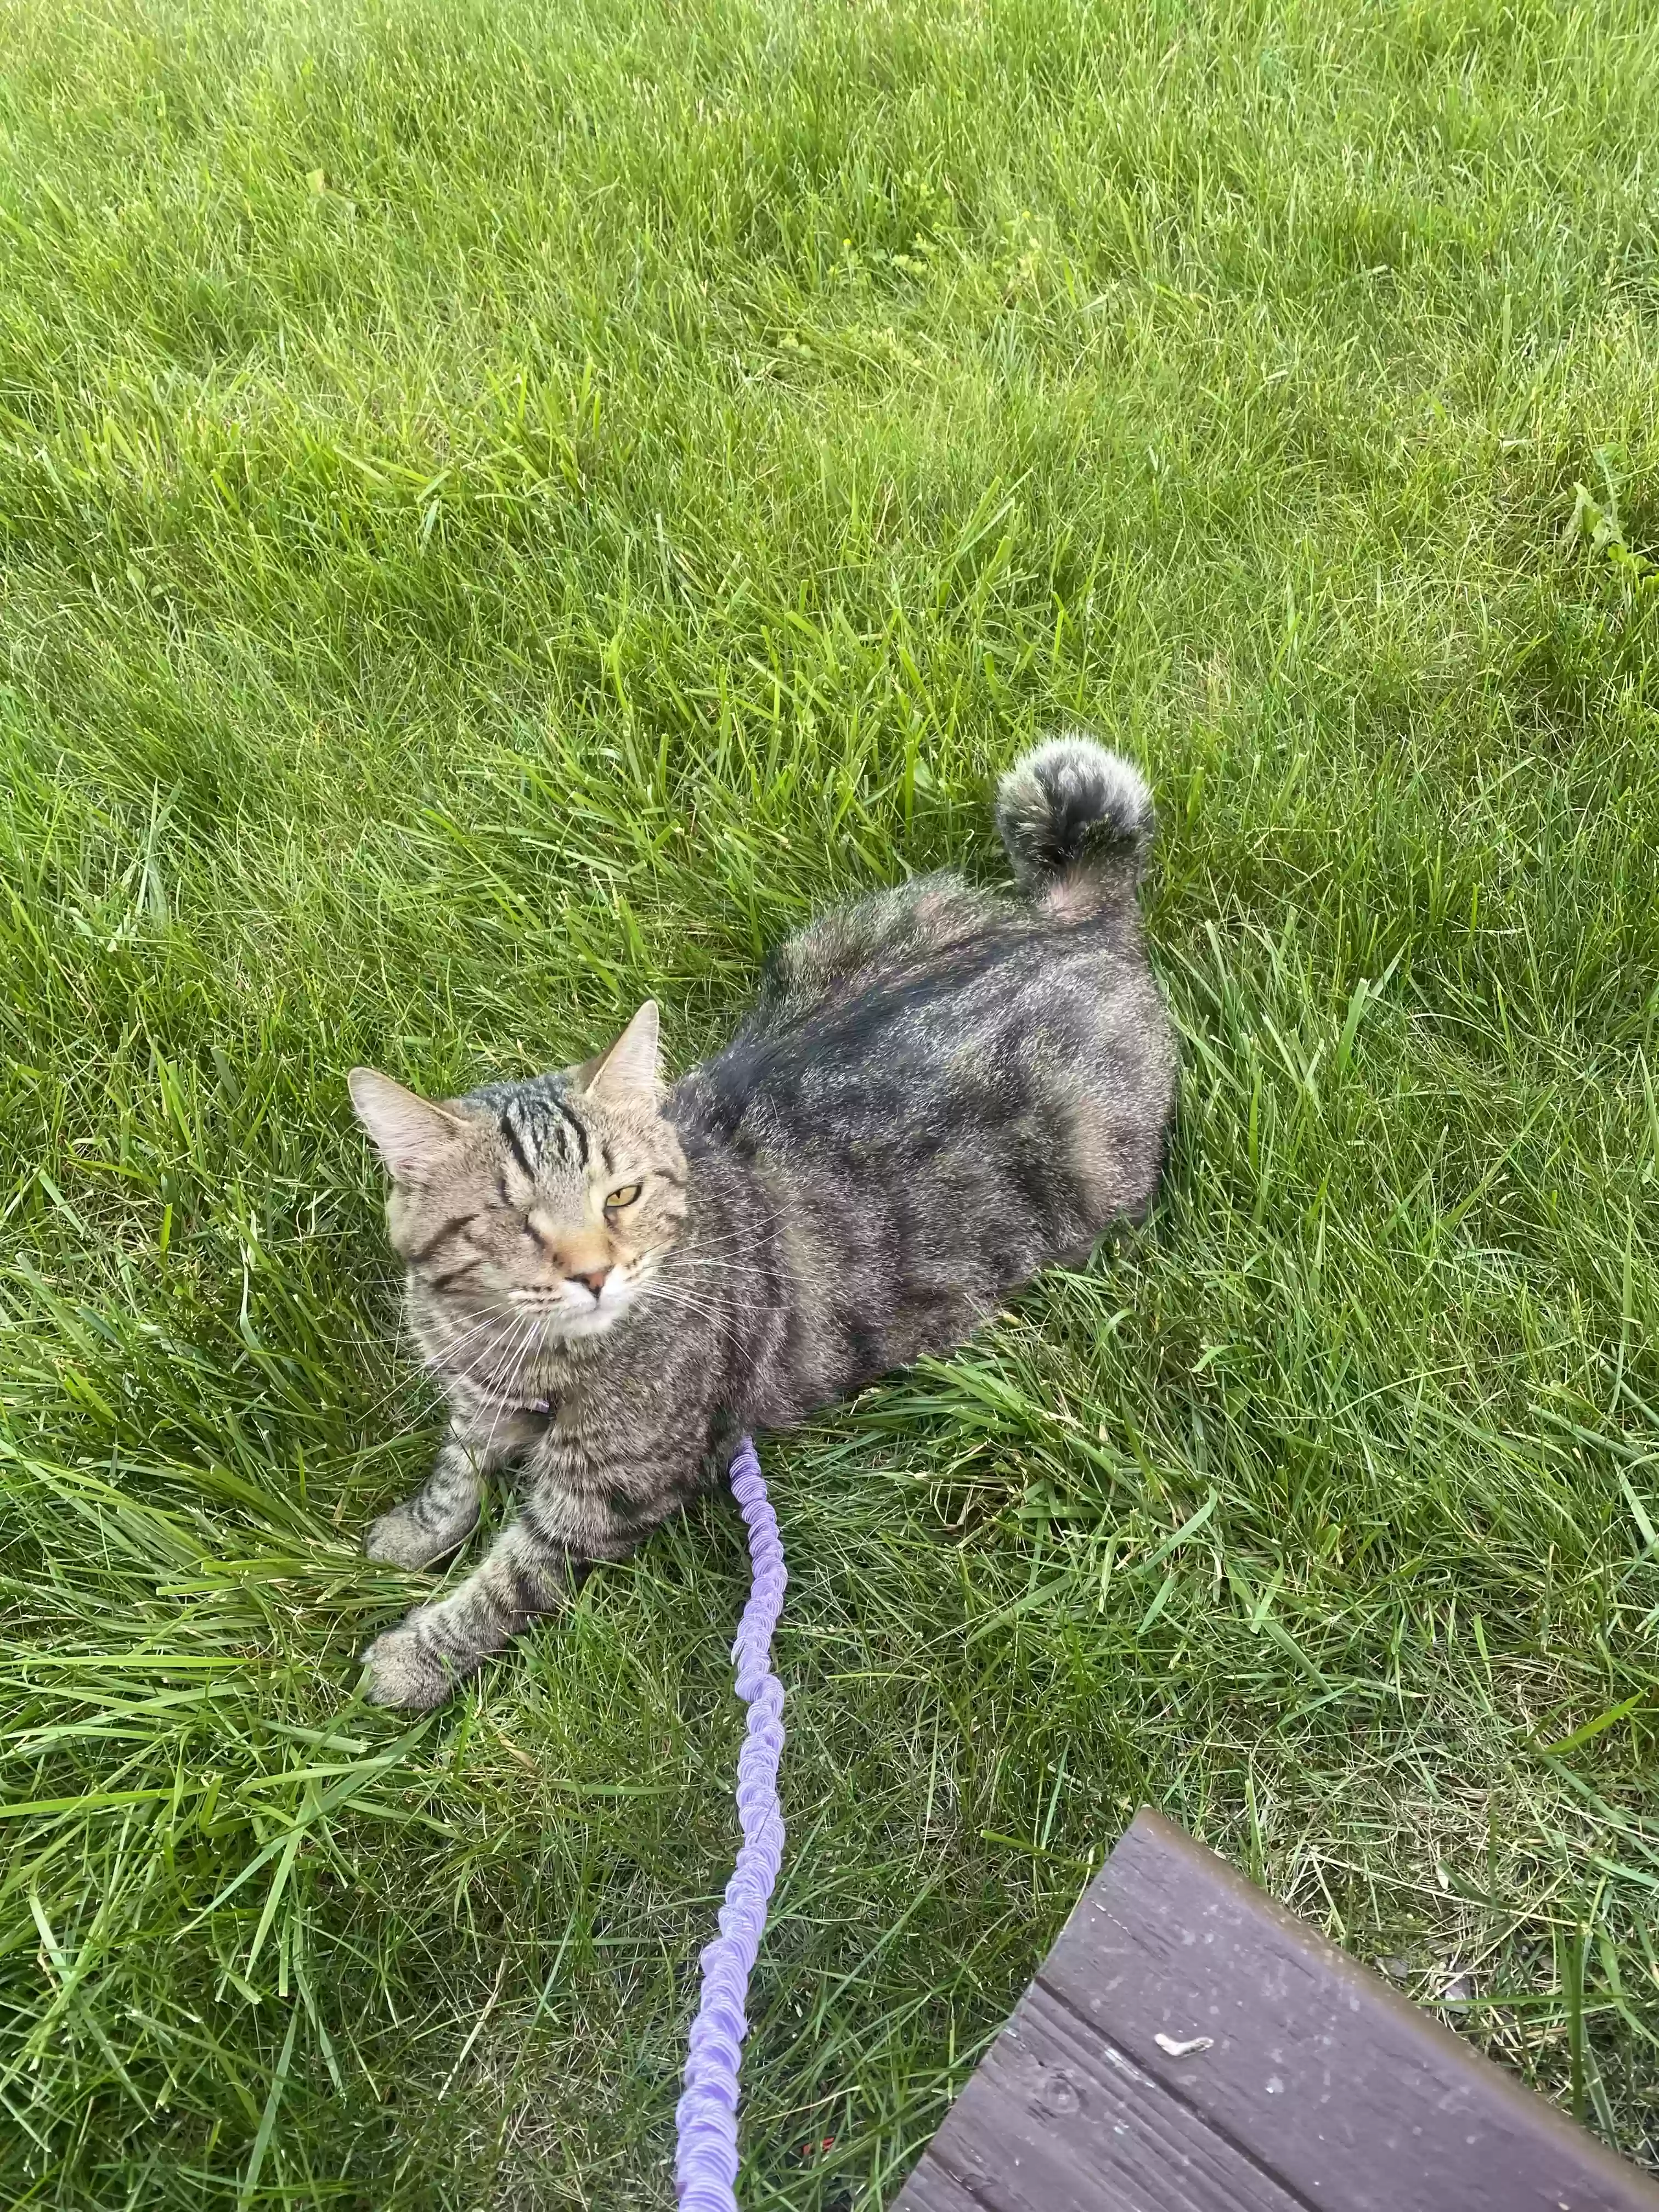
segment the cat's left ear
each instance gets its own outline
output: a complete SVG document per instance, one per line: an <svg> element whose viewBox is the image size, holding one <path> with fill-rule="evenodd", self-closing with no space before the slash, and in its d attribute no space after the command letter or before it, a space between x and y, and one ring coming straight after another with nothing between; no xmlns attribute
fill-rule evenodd
<svg viewBox="0 0 1659 2212"><path fill-rule="evenodd" d="M659 1010L655 1001L647 1000L613 1043L576 1073L583 1091L600 1100L655 1103L660 1092Z"/></svg>

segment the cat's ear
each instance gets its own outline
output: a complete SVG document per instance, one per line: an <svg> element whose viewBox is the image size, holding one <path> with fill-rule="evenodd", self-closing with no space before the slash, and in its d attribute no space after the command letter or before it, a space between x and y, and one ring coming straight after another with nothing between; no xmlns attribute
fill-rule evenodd
<svg viewBox="0 0 1659 2212"><path fill-rule="evenodd" d="M351 1071L347 1080L354 1109L396 1181L420 1181L438 1165L465 1128L463 1121L377 1071L359 1066Z"/></svg>
<svg viewBox="0 0 1659 2212"><path fill-rule="evenodd" d="M655 1102L660 1091L659 1011L655 1001L647 1000L613 1043L576 1073L582 1091L597 1098L618 1103L627 1100Z"/></svg>

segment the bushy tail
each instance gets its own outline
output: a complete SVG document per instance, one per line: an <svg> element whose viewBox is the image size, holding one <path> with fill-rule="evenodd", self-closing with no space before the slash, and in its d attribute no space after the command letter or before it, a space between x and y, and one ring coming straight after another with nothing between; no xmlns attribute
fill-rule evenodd
<svg viewBox="0 0 1659 2212"><path fill-rule="evenodd" d="M1060 918L1082 920L1132 899L1152 849L1156 813L1149 787L1133 764L1088 737L1072 733L1049 738L1023 757L1000 780L995 809L995 823L1020 888Z"/></svg>

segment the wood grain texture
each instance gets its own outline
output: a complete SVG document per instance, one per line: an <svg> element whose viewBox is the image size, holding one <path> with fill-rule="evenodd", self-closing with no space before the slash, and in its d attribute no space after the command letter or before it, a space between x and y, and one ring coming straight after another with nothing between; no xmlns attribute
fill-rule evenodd
<svg viewBox="0 0 1659 2212"><path fill-rule="evenodd" d="M1051 1954L894 2204L895 2212L1659 2212L1659 2188L1156 1814L1142 1811L1075 1911ZM1208 2048L1175 2057L1157 2044L1158 2033L1177 2045L1208 2036Z"/></svg>
<svg viewBox="0 0 1659 2212"><path fill-rule="evenodd" d="M913 2172L900 2201L906 2212L985 2212L982 2203L951 2178L942 2166L930 2156L924 2158Z"/></svg>

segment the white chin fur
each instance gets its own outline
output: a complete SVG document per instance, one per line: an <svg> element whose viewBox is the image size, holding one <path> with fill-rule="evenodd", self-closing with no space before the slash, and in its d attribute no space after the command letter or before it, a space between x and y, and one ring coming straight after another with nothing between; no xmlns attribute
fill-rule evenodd
<svg viewBox="0 0 1659 2212"><path fill-rule="evenodd" d="M634 1285L620 1285L614 1289L608 1284L597 1304L588 1297L579 1305L574 1297L543 1311L541 1317L544 1336L552 1340L592 1336L604 1332L623 1316L634 1299Z"/></svg>
<svg viewBox="0 0 1659 2212"><path fill-rule="evenodd" d="M561 1310L549 1318L549 1334L565 1340L602 1334L619 1316L623 1309L621 1300L613 1305L603 1304L593 1306L584 1311Z"/></svg>

